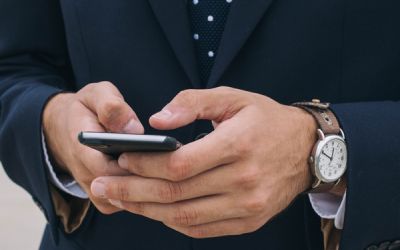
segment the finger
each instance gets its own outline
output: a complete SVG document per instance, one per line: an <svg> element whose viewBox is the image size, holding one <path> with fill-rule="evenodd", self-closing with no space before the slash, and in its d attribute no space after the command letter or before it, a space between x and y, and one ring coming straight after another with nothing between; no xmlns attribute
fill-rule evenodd
<svg viewBox="0 0 400 250"><path fill-rule="evenodd" d="M264 224L261 218L255 217L249 217L245 218L239 218L229 219L221 221L187 227L183 226L178 226L171 224L167 224L165 225L181 233L194 238L206 238L235 235L239 235L253 232L260 228Z"/></svg>
<svg viewBox="0 0 400 250"><path fill-rule="evenodd" d="M133 203L114 200L110 200L110 203L120 208L142 216L168 224L182 226L200 225L205 223L241 217L246 215L246 211L236 207L233 201L228 196L222 195L217 196L212 196L170 204L150 203Z"/></svg>
<svg viewBox="0 0 400 250"><path fill-rule="evenodd" d="M80 170L80 171L79 175L74 175L75 180L78 182L80 188L86 193L90 200L101 213L106 214L111 214L116 212L121 211L121 209L117 207L116 207L109 202L108 199L100 198L93 195L90 189L90 185L91 181L95 178L89 171L89 170L83 167Z"/></svg>
<svg viewBox="0 0 400 250"><path fill-rule="evenodd" d="M69 132L71 137L73 141L72 152L73 154L71 158L75 159L80 162L77 163L81 165L76 168L77 176L84 176L82 173L86 167L90 173L96 177L101 176L117 175L118 176L125 175L129 174L129 172L119 167L115 159L109 156L87 146L81 144L77 138L77 131L83 131L104 132L104 128L101 127L93 113L84 107L80 107L78 110L77 117L80 117L79 120L75 120L71 125L72 127ZM78 104L81 106L83 104Z"/></svg>
<svg viewBox="0 0 400 250"><path fill-rule="evenodd" d="M125 153L119 156L118 162L120 167L126 169L130 172L145 177L160 178L174 181L178 181L192 177L198 174L216 167L234 162L239 156L232 149L233 139L224 133L213 132L203 138L188 144L171 153Z"/></svg>
<svg viewBox="0 0 400 250"><path fill-rule="evenodd" d="M91 195L89 198L96 208L99 211L103 214L109 215L118 212L123 211L123 209L117 207L111 204L108 200L95 197Z"/></svg>
<svg viewBox="0 0 400 250"><path fill-rule="evenodd" d="M99 121L108 131L115 132L119 132L140 134L144 133L144 129L135 113L132 109L124 100L122 95L114 85L108 82L103 82L99 83L86 85L79 93L79 97L83 104L93 112L97 114Z"/></svg>
<svg viewBox="0 0 400 250"><path fill-rule="evenodd" d="M90 200L101 213L106 214L112 214L117 212L122 211L122 209L115 206L110 203L107 199L99 198L93 195L90 190L90 186L86 184L80 184L80 187L85 191L88 196Z"/></svg>
<svg viewBox="0 0 400 250"><path fill-rule="evenodd" d="M179 182L166 181L161 179L145 178L138 176L112 177L99 177L92 182L91 189L95 195L100 195L109 199L133 202L173 203L179 201L187 200L207 196L228 193L236 186L241 184L235 174L237 170L229 166L223 166L212 171L207 172L190 179Z"/></svg>
<svg viewBox="0 0 400 250"><path fill-rule="evenodd" d="M125 176L131 173L124 169L119 167L118 163L115 159L108 155L102 153L96 150L82 146L81 147L82 149L78 152L76 152L80 154L75 158L79 159L82 165L82 169L85 168L89 170L92 175L96 177L101 176Z"/></svg>
<svg viewBox="0 0 400 250"><path fill-rule="evenodd" d="M160 112L153 115L150 119L150 125L158 129L174 129L189 124L195 120L200 119L214 120L214 121L219 122L230 118L242 108L248 104L250 100L248 96L253 96L251 95L244 95L245 92L240 90L224 87L219 87L219 88L203 90L186 90L181 92L168 104Z"/></svg>

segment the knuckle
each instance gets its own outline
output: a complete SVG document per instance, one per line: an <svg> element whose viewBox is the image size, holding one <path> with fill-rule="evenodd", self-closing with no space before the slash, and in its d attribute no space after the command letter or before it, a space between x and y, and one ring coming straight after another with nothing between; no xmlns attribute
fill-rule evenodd
<svg viewBox="0 0 400 250"><path fill-rule="evenodd" d="M111 166L110 166L105 163L101 161L99 161L93 160L93 162L89 162L90 159L88 159L88 167L94 176L98 177L103 176L109 176L111 171Z"/></svg>
<svg viewBox="0 0 400 250"><path fill-rule="evenodd" d="M237 139L236 136L233 136L229 133L222 133L218 135L219 137L219 141L221 141L221 158L225 159L229 161L232 160L236 160L242 158L238 156L235 149L237 143ZM224 126L224 124L223 124L219 126Z"/></svg>
<svg viewBox="0 0 400 250"><path fill-rule="evenodd" d="M90 170L92 174L96 177L102 176L102 172L97 165L96 167L94 167Z"/></svg>
<svg viewBox="0 0 400 250"><path fill-rule="evenodd" d="M99 114L98 114L100 122L107 126L112 126L115 122L117 126L119 122L119 120L118 119L122 112L122 109L124 105L124 101L121 99L116 98L108 100L100 104L99 109Z"/></svg>
<svg viewBox="0 0 400 250"><path fill-rule="evenodd" d="M81 92L92 92L94 89L95 87L96 89L97 85L96 83L90 83L86 85L81 89L80 93Z"/></svg>
<svg viewBox="0 0 400 250"><path fill-rule="evenodd" d="M233 142L232 146L233 150L235 155L239 157L244 157L251 153L251 142L247 139L243 137L239 139L239 143L237 140L234 144Z"/></svg>
<svg viewBox="0 0 400 250"><path fill-rule="evenodd" d="M115 209L106 207L99 207L101 208L97 208L101 213L106 215L110 215L117 212L119 210Z"/></svg>
<svg viewBox="0 0 400 250"><path fill-rule="evenodd" d="M159 199L163 202L174 202L178 200L182 195L182 187L180 183L165 182L165 184L160 187L158 191L158 195Z"/></svg>
<svg viewBox="0 0 400 250"><path fill-rule="evenodd" d="M195 90L187 89L189 90L183 90L178 93L177 98L182 104L182 105L191 107L195 107L197 102L196 93L195 95Z"/></svg>
<svg viewBox="0 0 400 250"><path fill-rule="evenodd" d="M252 189L256 187L258 185L260 177L259 171L254 167L250 167L245 171L242 172L244 173L239 174L235 184L240 188L245 189Z"/></svg>
<svg viewBox="0 0 400 250"><path fill-rule="evenodd" d="M107 100L102 103L100 107L100 111L104 117L105 118L110 118L115 117L115 114L119 112L124 103L122 99L114 98L116 99L113 99Z"/></svg>
<svg viewBox="0 0 400 250"><path fill-rule="evenodd" d="M225 86L218 86L220 87L216 87L215 90L221 92L221 93L225 93L235 91L235 89L231 87Z"/></svg>
<svg viewBox="0 0 400 250"><path fill-rule="evenodd" d="M106 164L96 164L92 169L92 173L97 177L101 176L105 176L109 175L106 173L110 170L107 170L107 168Z"/></svg>
<svg viewBox="0 0 400 250"><path fill-rule="evenodd" d="M240 234L243 234L252 233L258 230L260 228L258 227L257 227L252 224L250 225L251 224L247 225L244 229L243 227L243 230L241 230Z"/></svg>
<svg viewBox="0 0 400 250"><path fill-rule="evenodd" d="M109 215L110 215L119 211L121 210L117 208L116 208L113 206L106 204L103 203L101 204L94 202L93 203L98 211L102 213L102 214Z"/></svg>
<svg viewBox="0 0 400 250"><path fill-rule="evenodd" d="M82 108L82 103L78 100L80 99L77 99L73 100L70 104L70 108L72 111L73 112L77 110L81 110ZM75 132L74 130L73 132ZM74 135L75 137L75 134Z"/></svg>
<svg viewBox="0 0 400 250"><path fill-rule="evenodd" d="M81 172L76 172L77 171L72 172L72 174L73 178L77 181L82 188L90 189L91 184L92 182L96 177L94 176L88 171L85 173L82 172L83 171L77 170Z"/></svg>
<svg viewBox="0 0 400 250"><path fill-rule="evenodd" d="M78 93L83 94L85 94L94 93L100 89L105 89L116 88L113 83L112 83L108 81L102 81L100 82L90 83L84 86Z"/></svg>
<svg viewBox="0 0 400 250"><path fill-rule="evenodd" d="M86 188L90 189L90 186L93 180L94 180L93 176L92 176L88 174L81 175L73 173L73 176L76 181L81 187L85 189Z"/></svg>
<svg viewBox="0 0 400 250"><path fill-rule="evenodd" d="M126 209L127 207L127 210L132 212L133 213L142 215L146 215L145 204L140 202L132 202L128 204L127 203Z"/></svg>
<svg viewBox="0 0 400 250"><path fill-rule="evenodd" d="M190 100L194 93L194 90L188 89L184 90L183 90L179 92L177 96L183 99L188 99Z"/></svg>
<svg viewBox="0 0 400 250"><path fill-rule="evenodd" d="M172 156L166 168L167 170L167 174L172 181L180 181L188 177L189 175L189 170L191 165L190 162L189 158L185 157L177 156Z"/></svg>
<svg viewBox="0 0 400 250"><path fill-rule="evenodd" d="M247 200L244 207L248 214L259 214L264 211L266 204L266 203L262 196L260 195L256 195L255 197L251 197L251 198Z"/></svg>
<svg viewBox="0 0 400 250"><path fill-rule="evenodd" d="M196 239L200 239L207 238L208 234L208 233L205 229L194 227L192 228L188 228L186 233L185 234L190 237Z"/></svg>
<svg viewBox="0 0 400 250"><path fill-rule="evenodd" d="M172 224L174 224L180 226L190 226L194 224L197 220L198 218L198 214L196 210L194 209L190 209L184 208L186 209L179 209L175 211L171 220Z"/></svg>
<svg viewBox="0 0 400 250"><path fill-rule="evenodd" d="M110 185L106 185L106 187L105 192L108 197L112 197L118 200L127 201L129 197L129 191L125 183L123 182L116 182Z"/></svg>
<svg viewBox="0 0 400 250"><path fill-rule="evenodd" d="M112 82L108 81L102 81L98 83L97 84L102 87L107 87L107 88L111 87L114 88L114 84Z"/></svg>
<svg viewBox="0 0 400 250"><path fill-rule="evenodd" d="M244 231L244 233L251 233L256 231L262 227L265 223L263 223L263 220L257 217L254 217L256 218L250 220L247 224L247 226Z"/></svg>
<svg viewBox="0 0 400 250"><path fill-rule="evenodd" d="M142 176L146 176L146 172L144 167L143 166L143 162L145 162L144 155L140 154L130 153L125 156L126 157L128 170L132 173Z"/></svg>

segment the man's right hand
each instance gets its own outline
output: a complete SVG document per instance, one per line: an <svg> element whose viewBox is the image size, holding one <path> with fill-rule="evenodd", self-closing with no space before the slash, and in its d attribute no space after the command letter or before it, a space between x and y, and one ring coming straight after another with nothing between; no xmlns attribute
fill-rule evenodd
<svg viewBox="0 0 400 250"><path fill-rule="evenodd" d="M62 93L57 95L50 99L44 110L42 123L48 149L57 167L73 176L74 178L87 193L90 199L100 212L110 214L121 210L110 204L107 200L95 197L91 194L90 187L92 181L97 177L110 175L114 176L119 175L129 175L127 171L120 168L117 161L109 156L88 147L81 145L77 138L79 132L83 131L104 132L102 131L142 134L144 133L144 129L135 113L124 100L122 95L114 85L108 82L101 82L87 85L76 93Z"/></svg>

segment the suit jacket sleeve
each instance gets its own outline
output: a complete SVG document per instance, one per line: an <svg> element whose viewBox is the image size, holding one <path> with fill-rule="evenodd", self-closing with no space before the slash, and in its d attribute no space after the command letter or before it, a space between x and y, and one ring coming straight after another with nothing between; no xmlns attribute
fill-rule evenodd
<svg viewBox="0 0 400 250"><path fill-rule="evenodd" d="M46 174L46 168L43 156L41 141L41 119L43 108L49 98L63 90L74 90L65 83L71 82L71 76L67 54L60 8L57 1L43 0L30 1L26 0L3 0L0 5L0 126L0 158L7 173L11 179L30 193L35 202L42 210L48 222L52 225L53 235L57 241L56 227L58 222L51 199L51 195Z"/></svg>
<svg viewBox="0 0 400 250"><path fill-rule="evenodd" d="M400 103L393 101L354 103L332 105L332 108L339 120L346 136L348 148L347 191L346 209L341 241L341 249L363 249L373 244L379 244L380 242L397 240L400 236L400 157Z"/></svg>

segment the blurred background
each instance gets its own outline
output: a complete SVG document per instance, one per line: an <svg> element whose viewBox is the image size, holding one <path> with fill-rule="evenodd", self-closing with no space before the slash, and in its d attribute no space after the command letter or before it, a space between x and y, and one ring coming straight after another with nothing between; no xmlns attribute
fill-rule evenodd
<svg viewBox="0 0 400 250"><path fill-rule="evenodd" d="M46 221L39 209L35 206L30 196L21 188L15 184L9 179L0 163L0 250L31 250L38 249Z"/></svg>

